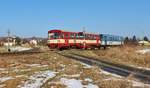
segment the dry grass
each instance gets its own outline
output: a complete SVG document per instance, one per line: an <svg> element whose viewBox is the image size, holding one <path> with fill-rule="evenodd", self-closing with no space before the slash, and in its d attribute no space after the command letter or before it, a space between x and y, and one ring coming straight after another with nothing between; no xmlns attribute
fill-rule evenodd
<svg viewBox="0 0 150 88"><path fill-rule="evenodd" d="M66 86L62 84L50 83L52 84L46 85L43 87L41 88L66 88Z"/></svg>
<svg viewBox="0 0 150 88"><path fill-rule="evenodd" d="M124 47L115 47L109 48L105 50L72 50L68 52L70 52L86 56L92 57L96 58L95 57L100 59L110 61L114 63L119 63L128 65L132 65L142 67L146 67L150 68L150 61L149 57L150 59L150 54L148 53L144 54L140 54L135 51L140 50L144 48L150 48L148 47L132 47L126 46Z"/></svg>
<svg viewBox="0 0 150 88"><path fill-rule="evenodd" d="M6 52L6 50L7 52L6 47L0 47L0 53Z"/></svg>
<svg viewBox="0 0 150 88"><path fill-rule="evenodd" d="M100 84L101 88L133 88L131 84L128 82L124 80L104 80L103 82L102 80Z"/></svg>
<svg viewBox="0 0 150 88"><path fill-rule="evenodd" d="M130 81L135 79L133 75L132 74L127 77L122 79L112 79L114 78L110 79L109 78L105 80L101 80L100 84L101 88L136 88L131 85L133 85ZM117 85L116 86L116 84L117 84Z"/></svg>
<svg viewBox="0 0 150 88"><path fill-rule="evenodd" d="M11 79L5 82L1 83L0 84L5 84L6 86L4 87L9 88L16 88L20 82L25 80L27 79L26 77L20 78L17 77L17 78L14 76L26 75L24 76L29 76L33 74L35 72L41 71L48 70L48 69L56 71L57 70L62 69L60 65L58 64L63 63L65 62L62 62L67 60L62 60L64 57L59 56L56 54L52 52L50 52L48 53L36 54L28 55L8 56L0 56L0 68L4 68L6 70L4 71L0 71L0 78L3 77L14 77L14 79ZM29 65L36 64L40 64L41 66L43 65L47 65L48 67L34 67L26 66L27 64Z"/></svg>
<svg viewBox="0 0 150 88"><path fill-rule="evenodd" d="M16 78L14 79L8 80L0 84L4 84L6 85L5 88L15 88L23 82L21 81L23 81L27 80L29 76L30 76L35 72L47 70L51 70L57 72L59 72L56 77L55 77L51 79L46 83L44 84L42 88L65 88L66 86L62 84L58 83L58 84L56 83L61 80L59 79L63 77L68 78L73 78L81 80L88 78L92 79L94 84L99 85L100 88L111 88L111 86L115 86L112 88L131 88L129 83L127 82L122 81L118 80L117 82L113 80L114 81L105 81L106 78L111 77L104 74L102 74L100 68L96 66L94 66L90 68L84 68L85 66L80 63L80 62L72 60L73 59L66 58L57 54L52 51L48 51L46 48L46 53L35 54L29 55L8 56L0 56L0 68L4 68L8 70L6 72L1 70L0 74L0 77L9 76ZM72 52L74 52L89 55L98 57L98 51L97 53L94 51L81 51L71 50L69 53ZM28 64L35 64L46 65L49 67L33 67L25 66ZM15 77L20 75L23 75L28 76L26 77ZM84 81L83 80L82 84L87 84L90 82ZM74 77L71 75L76 75L79 74L79 77ZM63 51L66 53L68 53L68 52L69 51ZM17 69L19 71L14 71ZM43 51L45 50L43 47ZM23 70L25 71L20 71ZM101 52L100 50L99 52ZM118 84L119 82L119 86ZM28 70L29 69L31 70Z"/></svg>
<svg viewBox="0 0 150 88"><path fill-rule="evenodd" d="M93 53L94 53L100 57L101 58L106 58L104 59L119 63L126 64L134 65L139 66L146 67L150 67L150 61L149 57L150 59L150 54L146 53L148 54L139 54L135 52L140 49L142 48L140 47L124 47L120 48L116 47L117 48L111 48L107 50L102 51L102 50L97 51L93 51Z"/></svg>
<svg viewBox="0 0 150 88"><path fill-rule="evenodd" d="M96 83L96 81L104 79L104 76L99 72L101 72L99 68L96 66L91 67L93 68L89 68L83 69L83 70L81 74L80 79L83 79L88 78L93 79Z"/></svg>

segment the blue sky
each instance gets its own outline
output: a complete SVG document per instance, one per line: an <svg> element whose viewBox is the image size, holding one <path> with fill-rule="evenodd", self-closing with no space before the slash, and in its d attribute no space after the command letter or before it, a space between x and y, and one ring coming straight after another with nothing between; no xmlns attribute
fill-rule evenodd
<svg viewBox="0 0 150 88"><path fill-rule="evenodd" d="M47 37L47 31L53 29L62 29L70 31L81 31L84 26L88 32L103 33L115 34L119 35L128 36L136 35L140 37L141 37L145 35L150 37L150 0L0 0L0 36L5 36L8 29L9 28L13 34L23 37L30 37L34 36Z"/></svg>

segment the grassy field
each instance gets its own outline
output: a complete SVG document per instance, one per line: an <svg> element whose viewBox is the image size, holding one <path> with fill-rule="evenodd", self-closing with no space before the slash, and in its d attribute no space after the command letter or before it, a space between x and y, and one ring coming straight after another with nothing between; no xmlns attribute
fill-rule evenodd
<svg viewBox="0 0 150 88"><path fill-rule="evenodd" d="M0 47L0 53L8 51L6 49L6 47Z"/></svg>
<svg viewBox="0 0 150 88"><path fill-rule="evenodd" d="M44 82L43 83L41 86L43 87L41 88L65 88L68 86L63 83L64 81L64 79L70 80L74 80L80 82L85 88L89 85L92 86L96 85L97 87L104 88L133 88L133 86L132 82L128 81L131 78L122 78L114 76L111 74L105 74L101 69L96 66L88 66L84 64L74 60L61 56L57 54L53 51L49 51L47 48L43 47L41 51L45 51L45 53L41 53L37 54L26 55L0 56L0 88L11 88L22 87L25 85L30 85L31 87L31 84L37 85L36 82L38 83L38 80L36 79L44 79L47 77L41 72L54 72L55 76L50 78ZM75 52L79 52L83 54L92 55L90 56L95 56L99 57L98 53L102 52L101 50L97 52L95 51L68 50L65 51L61 51L65 53ZM108 52L107 50L104 52Z"/></svg>
<svg viewBox="0 0 150 88"><path fill-rule="evenodd" d="M117 47L109 48L105 50L72 50L71 52L84 55L87 56L94 57L104 60L112 62L117 63L128 65L136 66L137 68L137 66L140 67L150 68L150 58L149 60L150 56L150 53L143 54L137 53L137 50L140 50L146 48L150 48L148 47L130 47L124 46L126 47Z"/></svg>
<svg viewBox="0 0 150 88"><path fill-rule="evenodd" d="M150 61L150 58L149 60L150 56L150 53L144 54L137 53L137 50L143 49L143 47L125 47L119 48L115 47L117 48L111 48L107 50L103 51L93 51L93 53L97 55L101 58L104 58L111 61L118 63L124 64L137 66L141 67L145 67L150 68L150 63L149 65Z"/></svg>

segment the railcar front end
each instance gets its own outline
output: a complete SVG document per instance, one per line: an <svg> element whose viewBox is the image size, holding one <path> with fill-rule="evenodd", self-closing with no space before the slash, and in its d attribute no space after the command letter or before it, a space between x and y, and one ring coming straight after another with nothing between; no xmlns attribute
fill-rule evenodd
<svg viewBox="0 0 150 88"><path fill-rule="evenodd" d="M101 44L100 38L98 34L87 33L81 32L70 32L59 30L52 30L48 31L48 47L52 49L58 49L71 48L75 48L73 47L82 49L85 48L83 49L90 48L94 48L92 47L96 48L94 47L99 48L100 46L100 42Z"/></svg>

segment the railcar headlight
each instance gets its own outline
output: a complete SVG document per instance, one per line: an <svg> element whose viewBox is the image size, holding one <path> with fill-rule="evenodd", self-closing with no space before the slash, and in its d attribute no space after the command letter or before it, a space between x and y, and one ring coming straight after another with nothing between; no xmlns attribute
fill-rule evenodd
<svg viewBox="0 0 150 88"><path fill-rule="evenodd" d="M58 43L60 43L60 40L58 40Z"/></svg>

